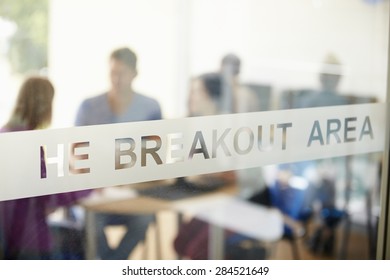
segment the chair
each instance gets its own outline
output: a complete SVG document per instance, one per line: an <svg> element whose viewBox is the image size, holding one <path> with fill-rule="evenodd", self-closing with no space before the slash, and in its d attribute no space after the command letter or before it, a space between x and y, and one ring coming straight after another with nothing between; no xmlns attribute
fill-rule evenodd
<svg viewBox="0 0 390 280"><path fill-rule="evenodd" d="M225 258L235 260L259 260L268 259L274 246L275 242L264 242L239 233L227 231L225 233L225 241L226 253ZM267 207L272 207L270 195L269 188L265 186L265 188L249 197L247 200L249 202Z"/></svg>
<svg viewBox="0 0 390 280"><path fill-rule="evenodd" d="M307 231L307 226L313 212L310 206L310 186L304 178L300 177L292 177L287 184L277 179L273 185L269 187L269 192L271 201L271 205L277 208L285 215L285 219L283 239L287 240L291 243L293 258L296 259L300 259L300 256L298 248L297 240L305 236Z"/></svg>

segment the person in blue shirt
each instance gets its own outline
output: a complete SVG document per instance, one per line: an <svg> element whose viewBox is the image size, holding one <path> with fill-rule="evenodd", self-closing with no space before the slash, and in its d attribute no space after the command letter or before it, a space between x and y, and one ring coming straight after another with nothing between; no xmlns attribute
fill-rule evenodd
<svg viewBox="0 0 390 280"><path fill-rule="evenodd" d="M161 108L158 102L154 99L134 91L132 84L137 75L137 58L134 52L127 48L121 48L113 52L110 57L110 75L111 87L108 91L96 96L84 100L79 108L77 115L75 124L78 126L87 125L107 124L114 123L140 121L157 120L162 118Z"/></svg>
<svg viewBox="0 0 390 280"><path fill-rule="evenodd" d="M109 62L111 87L108 91L96 96L87 99L82 102L78 110L75 123L76 126L95 125L127 122L157 120L162 118L161 108L158 102L154 99L134 91L132 84L137 75L137 55L130 49L125 47L113 51L110 56ZM107 214L101 213L96 216L97 224L98 246L98 254L101 259L127 259L136 245L145 238L145 233L149 225L154 219L153 215L127 215ZM109 225L123 225L128 229L117 247L112 249L108 244L104 229Z"/></svg>

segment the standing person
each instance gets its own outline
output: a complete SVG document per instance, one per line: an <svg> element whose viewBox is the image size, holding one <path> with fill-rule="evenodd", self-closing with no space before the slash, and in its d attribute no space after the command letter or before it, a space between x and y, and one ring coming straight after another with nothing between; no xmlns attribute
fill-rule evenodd
<svg viewBox="0 0 390 280"><path fill-rule="evenodd" d="M2 242L0 248L3 248L3 258L8 259L51 259L55 257L53 253L54 244L47 221L47 215L57 207L68 206L74 203L79 199L88 195L90 191L82 191L56 194L5 201L0 202L0 234ZM49 126L51 122L52 110L52 103L54 95L54 87L48 79L39 77L30 77L23 84L21 88L12 114L9 120L0 130L2 133L19 131L43 129ZM44 158L41 158L41 164L44 164ZM44 167L41 172L46 173Z"/></svg>
<svg viewBox="0 0 390 280"><path fill-rule="evenodd" d="M338 105L347 105L349 102L347 97L340 94L339 89L339 85L343 77L342 69L342 65L336 55L331 53L326 56L323 64L324 64L319 75L319 80L320 86L319 90L314 92L302 101L302 108L311 107L335 106Z"/></svg>
<svg viewBox="0 0 390 280"><path fill-rule="evenodd" d="M82 102L78 111L75 124L78 126L140 121L157 120L162 118L161 109L159 103L154 99L136 92L133 88L133 81L137 74L137 57L135 53L128 48L121 48L112 52L109 59L111 88L108 91L94 97L87 99ZM100 258L105 259L127 259L129 255L139 241L144 240L146 231L149 225L155 218L151 215L129 215L107 214L97 214L98 234L98 253ZM127 231L120 242L117 248L111 248L108 244L104 229L107 225L126 225Z"/></svg>
<svg viewBox="0 0 390 280"><path fill-rule="evenodd" d="M224 113L237 113L254 112L259 111L261 107L260 100L259 96L252 90L248 86L244 86L240 81L241 67L241 60L235 53L230 53L223 56L220 65L220 72L222 76L223 81L222 90L222 108Z"/></svg>
<svg viewBox="0 0 390 280"><path fill-rule="evenodd" d="M343 218L347 217L347 208L351 191L350 187L351 185L348 178L352 176L351 165L352 156L341 157L318 160L313 163L316 168L318 175L318 184L315 199L320 202L321 208L319 215L321 219L321 223L314 233L309 243L311 249L327 255L332 255L335 251L335 245L337 236L336 231L337 227L341 222ZM307 98L303 104L303 107L317 107L346 105L350 103L347 96L342 95L338 89L343 77L343 69L342 64L335 54L330 53L326 55L321 71L319 75L320 89ZM337 181L341 176L345 176L345 209L341 209L336 205L337 193ZM346 175L342 175L343 169Z"/></svg>
<svg viewBox="0 0 390 280"><path fill-rule="evenodd" d="M247 86L243 85L240 80L241 68L242 65L241 60L235 53L229 53L224 55L220 63L220 71L222 78L222 107L226 113L238 113L255 112L260 111L261 105L260 96L257 94ZM240 186L240 197L249 198L262 192L266 189L266 185L262 167L252 167L254 168L241 169L236 171L238 182Z"/></svg>

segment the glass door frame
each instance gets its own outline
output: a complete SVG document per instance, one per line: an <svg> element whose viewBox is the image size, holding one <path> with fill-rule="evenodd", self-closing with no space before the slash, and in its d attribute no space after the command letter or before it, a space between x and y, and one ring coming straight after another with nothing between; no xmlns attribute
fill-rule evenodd
<svg viewBox="0 0 390 280"><path fill-rule="evenodd" d="M383 157L381 181L381 191L380 196L381 210L379 219L378 232L377 252L376 257L379 260L390 259L390 191L390 182L389 178L390 170L390 153L389 149L390 139L390 102L389 104L390 96L390 41L390 21L388 24L389 28L388 29L389 34L387 47L388 51L387 75L386 106L386 125L385 144L385 148L383 152Z"/></svg>

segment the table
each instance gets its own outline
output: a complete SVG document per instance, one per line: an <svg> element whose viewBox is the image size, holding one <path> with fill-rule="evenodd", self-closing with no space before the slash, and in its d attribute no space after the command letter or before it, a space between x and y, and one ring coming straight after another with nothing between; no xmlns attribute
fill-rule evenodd
<svg viewBox="0 0 390 280"><path fill-rule="evenodd" d="M167 210L174 211L180 214L190 214L210 224L210 236L209 259L223 259L224 253L224 241L223 235L224 229L229 229L256 239L268 242L273 242L278 240L282 237L283 231L283 217L279 210L274 209L252 204L235 196L235 191L238 187L234 185L227 186L218 191L194 197L177 200L166 200L144 196L140 196L135 190L141 188L151 187L156 184L161 184L161 182L150 182L146 183L119 187L116 191L109 190L83 200L80 204L87 210L86 217L86 235L87 242L86 255L87 259L94 259L96 255L95 216L95 212L100 212L120 214L155 214L160 211Z"/></svg>
<svg viewBox="0 0 390 280"><path fill-rule="evenodd" d="M283 234L283 217L279 210L258 205L253 204L239 198L221 193L212 197L208 196L200 198L194 199L190 202L186 201L181 201L172 205L172 209L182 213L191 214L204 221L210 224L210 234L209 238L211 246L209 249L209 259L223 259L224 253L223 241L224 235L224 229L228 229L265 242L274 242L280 239Z"/></svg>

